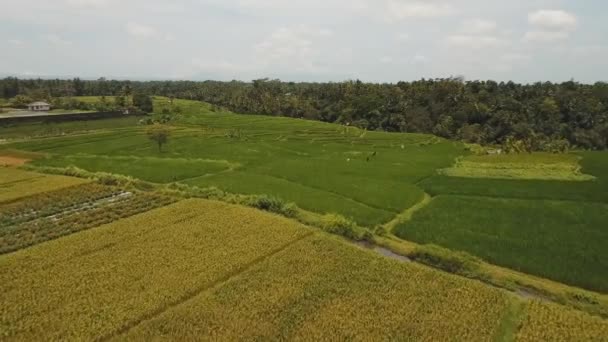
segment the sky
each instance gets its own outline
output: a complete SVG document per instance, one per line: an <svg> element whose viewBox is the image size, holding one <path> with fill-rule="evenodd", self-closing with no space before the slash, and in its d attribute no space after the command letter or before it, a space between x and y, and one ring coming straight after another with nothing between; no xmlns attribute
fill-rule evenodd
<svg viewBox="0 0 608 342"><path fill-rule="evenodd" d="M62 77L139 79L248 80L268 77L291 81L339 81L355 79L372 82L394 82L437 77L463 76L466 80L487 79L522 82L575 80L586 83L608 80L608 1L600 0L261 0L0 0L0 74L22 77Z"/></svg>

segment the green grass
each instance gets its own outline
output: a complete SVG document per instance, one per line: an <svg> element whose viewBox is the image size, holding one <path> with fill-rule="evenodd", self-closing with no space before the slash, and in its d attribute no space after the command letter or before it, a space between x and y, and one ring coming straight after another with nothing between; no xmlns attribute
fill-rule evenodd
<svg viewBox="0 0 608 342"><path fill-rule="evenodd" d="M172 107L180 107L182 113L167 144L161 153L145 135L142 127L16 143L11 148L48 153L52 158L38 162L43 165L62 166L74 165L87 170L114 172L157 182L183 181L188 184L202 187L215 186L233 193L273 195L295 203L303 208L321 213L336 213L352 218L360 224L371 226L389 221L400 212L418 202L423 196L423 191L413 183L434 174L436 169L446 167L464 150L462 145L427 135L368 132L356 128L305 120L254 115L241 115L225 112L212 112L209 105L193 101L175 100ZM226 172L209 171L209 166L182 165L182 160L223 160L238 166ZM168 99L156 97L156 112L164 106L169 107Z"/></svg>
<svg viewBox="0 0 608 342"><path fill-rule="evenodd" d="M604 292L608 291L608 260L604 256L608 239L608 231L605 227L608 220L608 204L561 201L541 201L464 196L438 196L429 205L414 215L412 220L398 226L395 233L402 238L424 244L430 243L456 250L465 251L482 258L492 263L589 289Z"/></svg>

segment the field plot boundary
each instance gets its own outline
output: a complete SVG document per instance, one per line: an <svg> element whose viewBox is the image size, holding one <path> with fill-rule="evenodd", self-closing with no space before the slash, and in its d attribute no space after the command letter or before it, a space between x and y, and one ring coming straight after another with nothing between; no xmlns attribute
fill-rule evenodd
<svg viewBox="0 0 608 342"><path fill-rule="evenodd" d="M393 234L394 230L397 225L404 223L412 219L413 215L418 211L430 204L433 199L428 193L424 192L422 199L417 203L411 207L400 213L392 220L388 222L384 225L388 233Z"/></svg>
<svg viewBox="0 0 608 342"><path fill-rule="evenodd" d="M219 286L267 259L271 258L277 254L295 244L316 234L316 232L312 231L299 237L280 246L269 253L259 257L246 264L243 265L236 270L217 279L212 283L197 287L183 294L180 298L157 309L150 313L140 317L126 325L121 329L103 336L97 339L101 341L107 341L119 336L127 333L132 329L147 321L154 319L165 312L173 308L181 305L207 291Z"/></svg>

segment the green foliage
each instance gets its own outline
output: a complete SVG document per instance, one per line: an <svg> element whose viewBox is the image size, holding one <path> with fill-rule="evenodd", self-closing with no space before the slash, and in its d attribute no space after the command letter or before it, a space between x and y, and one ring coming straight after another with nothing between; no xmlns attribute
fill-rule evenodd
<svg viewBox="0 0 608 342"><path fill-rule="evenodd" d="M28 96L22 95L18 95L13 98L9 102L12 107L17 108L26 108L29 103L33 102L33 99Z"/></svg>
<svg viewBox="0 0 608 342"><path fill-rule="evenodd" d="M282 215L286 217L295 217L297 213L297 207L292 203L288 203L278 198L270 196L264 195L259 195L255 196L251 196L246 200L245 204L258 209L275 213Z"/></svg>
<svg viewBox="0 0 608 342"><path fill-rule="evenodd" d="M432 79L392 84L377 84L354 81L323 83L296 83L265 79L248 82L232 82L151 81L145 82L94 80L23 80L8 78L0 80L0 93L6 98L21 95L51 93L57 96L89 95L94 97L115 95L118 107L129 106L129 98L146 94L168 96L167 102L172 105L175 98L207 101L213 104L208 111L223 112L225 107L235 112L281 116L348 124L372 131L435 133L442 136L482 144L503 144L508 139L519 143L517 149L549 151L549 147L535 142L539 136L546 142L567 140L571 146L592 149L604 149L608 147L608 120L606 108L608 83L581 84L570 81L559 84L548 82L522 85L511 82L475 81L464 82L461 78ZM144 111L152 112L146 102Z"/></svg>
<svg viewBox="0 0 608 342"><path fill-rule="evenodd" d="M162 150L162 146L167 143L171 134L171 130L166 126L159 124L155 124L147 128L146 133L149 139L155 142L158 146L158 151L161 152Z"/></svg>
<svg viewBox="0 0 608 342"><path fill-rule="evenodd" d="M133 96L133 105L145 113L152 113L154 110L152 98L150 96L143 93L135 93Z"/></svg>
<svg viewBox="0 0 608 342"><path fill-rule="evenodd" d="M350 239L355 240L362 240L366 237L365 230L357 226L355 222L349 219L337 214L327 214L322 217L322 228L327 232L333 234L343 236Z"/></svg>

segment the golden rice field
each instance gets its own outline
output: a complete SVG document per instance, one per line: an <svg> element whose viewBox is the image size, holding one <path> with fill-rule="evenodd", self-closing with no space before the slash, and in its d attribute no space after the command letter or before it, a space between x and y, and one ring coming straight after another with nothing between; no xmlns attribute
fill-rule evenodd
<svg viewBox="0 0 608 342"><path fill-rule="evenodd" d="M282 217L253 209L218 202L192 199L183 201L18 251L0 256L0 340L191 340L204 338L212 340L360 340L493 341L510 334L502 328L513 295L486 285L415 264L401 263L378 255ZM533 303L517 338L523 340L540 336L553 325L572 326L573 333L561 337L598 339L605 335L605 320L559 307Z"/></svg>
<svg viewBox="0 0 608 342"><path fill-rule="evenodd" d="M308 229L286 219L258 213L254 210L212 202L191 200L139 215L0 257L0 298L1 308L0 329L6 338L22 340L36 340L93 339L117 333L144 318L166 309L240 271L260 259L311 233Z"/></svg>
<svg viewBox="0 0 608 342"><path fill-rule="evenodd" d="M46 175L12 168L0 167L0 203L12 201L21 198L49 191L81 184L89 182L88 180L70 177L54 175Z"/></svg>
<svg viewBox="0 0 608 342"><path fill-rule="evenodd" d="M172 340L193 340L200 336L207 336L212 340L346 340L368 341L393 339L406 340L471 341L490 341L496 333L508 297L502 292L471 281L447 275L416 265L404 264L376 255L371 252L319 234L295 243L272 258L267 259L224 283L135 327L124 336L128 340L149 340L156 336Z"/></svg>
<svg viewBox="0 0 608 342"><path fill-rule="evenodd" d="M564 308L558 305L543 303L534 300L529 306L527 310L527 314L517 337L517 341L527 342L548 341L608 341L608 320L602 319L598 317L593 317L581 312Z"/></svg>

